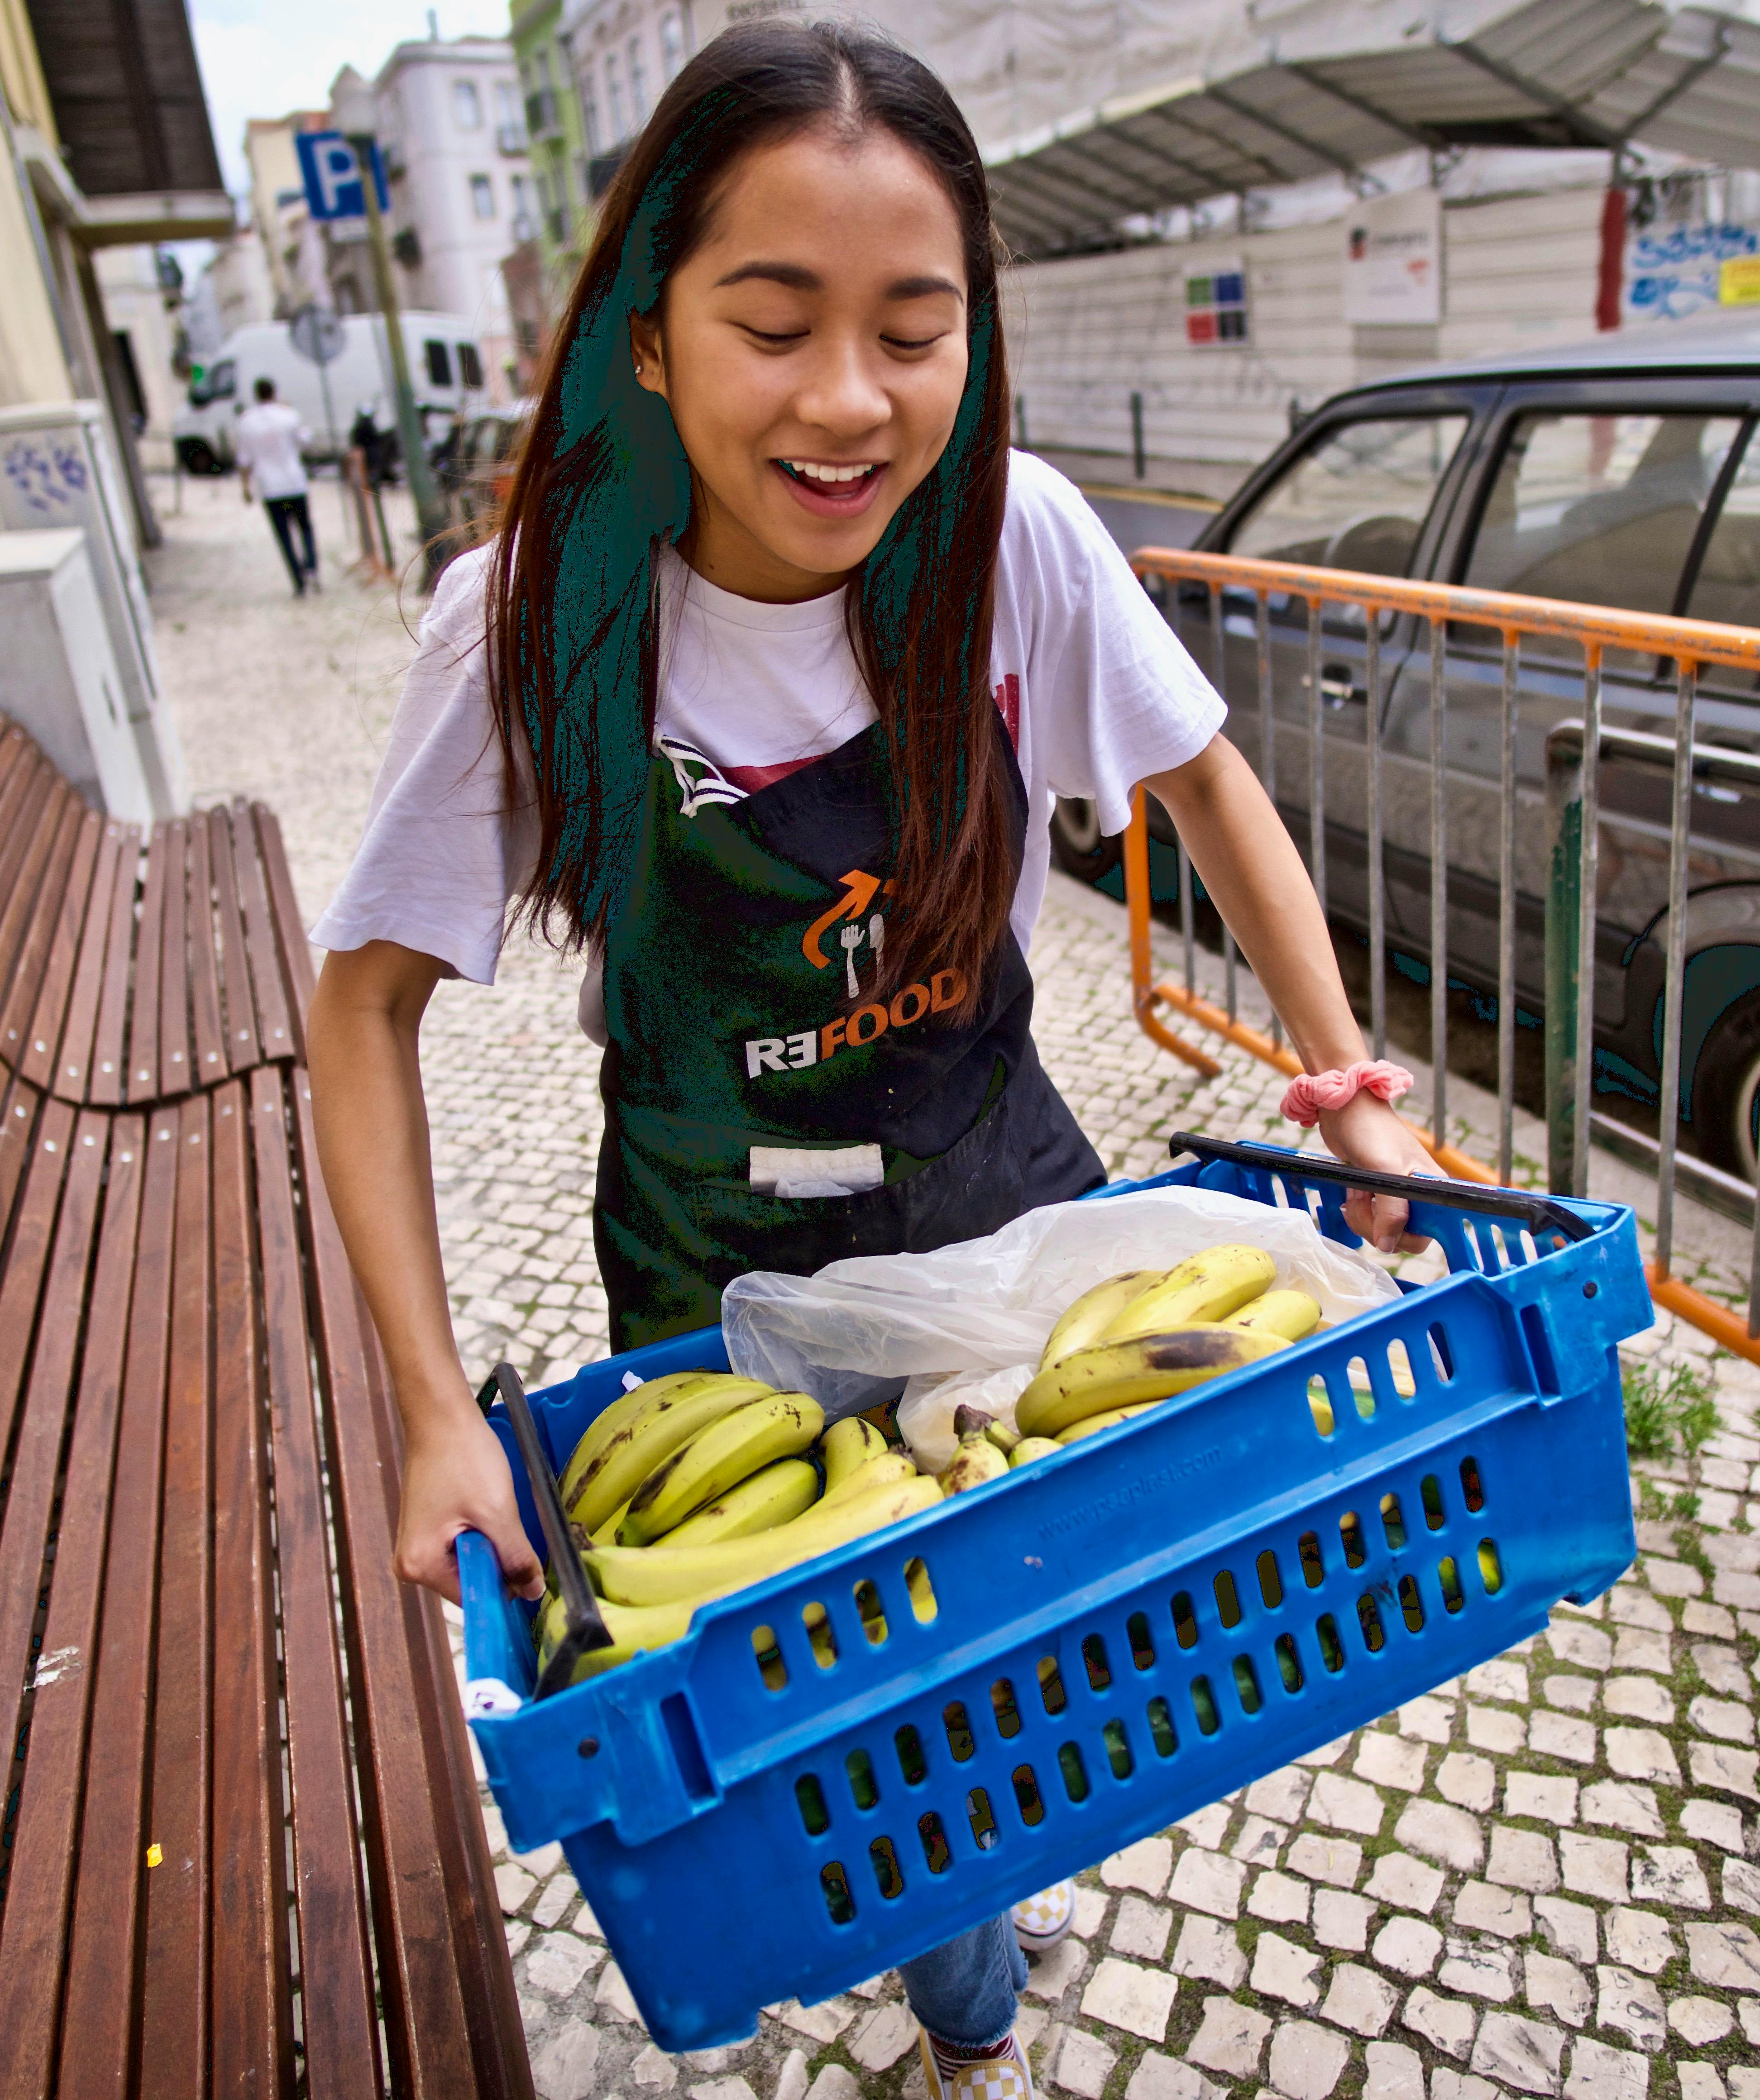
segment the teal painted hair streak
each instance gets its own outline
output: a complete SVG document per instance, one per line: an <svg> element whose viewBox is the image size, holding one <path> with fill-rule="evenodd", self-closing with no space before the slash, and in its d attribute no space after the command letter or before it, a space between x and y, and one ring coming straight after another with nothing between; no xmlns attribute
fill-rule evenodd
<svg viewBox="0 0 1760 2100"><path fill-rule="evenodd" d="M716 191L742 153L805 128L827 124L851 138L877 126L922 155L944 184L961 224L968 271L968 373L952 435L938 462L893 519L848 598L851 642L886 731L894 849L886 981L902 984L933 967L960 969L973 1005L1006 923L1017 870L1009 848L1007 776L989 684L995 571L1006 494L1008 398L987 185L975 143L947 91L929 69L885 38L842 24L771 20L730 29L695 57L669 86L614 180L555 345L491 558L488 611L490 685L512 793L536 805L540 837L536 871L519 901L523 915L569 946L596 945L627 900L633 840L651 758L658 655L654 572L659 550L685 536L690 516L690 470L666 404L633 377L629 317L655 311L668 275L692 252Z"/></svg>

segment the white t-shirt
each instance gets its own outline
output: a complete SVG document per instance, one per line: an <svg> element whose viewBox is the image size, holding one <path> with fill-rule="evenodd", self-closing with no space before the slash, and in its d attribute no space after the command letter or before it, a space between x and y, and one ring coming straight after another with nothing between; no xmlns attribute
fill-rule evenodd
<svg viewBox="0 0 1760 2100"><path fill-rule="evenodd" d="M1056 795L1092 800L1105 832L1123 830L1136 783L1198 756L1224 723L1224 705L1143 591L1106 530L1073 484L1032 454L1012 452L997 576L990 675L1027 789L1029 823L1010 924L1026 951L1047 885L1049 814ZM492 983L509 906L533 867L537 827L530 810L509 811L502 762L488 705L483 629L484 549L461 557L443 573L423 621L355 859L311 937L326 948L347 950L382 938L437 958L449 974ZM842 592L795 605L761 604L711 586L671 554L662 575L663 624L656 733L693 801L730 801L842 745L877 718L846 638ZM582 988L582 1026L602 1042L602 1006L596 967Z"/></svg>
<svg viewBox="0 0 1760 2100"><path fill-rule="evenodd" d="M258 494L267 501L306 494L308 484L300 448L311 441L311 435L293 408L271 399L249 406L237 418L235 447L236 463L253 474Z"/></svg>

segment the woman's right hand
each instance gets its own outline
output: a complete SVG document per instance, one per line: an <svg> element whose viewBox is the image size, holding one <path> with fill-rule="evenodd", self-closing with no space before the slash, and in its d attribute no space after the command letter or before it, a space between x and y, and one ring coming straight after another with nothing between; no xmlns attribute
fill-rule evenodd
<svg viewBox="0 0 1760 2100"><path fill-rule="evenodd" d="M461 1404L406 1410L421 1426L407 1436L400 1515L393 1566L399 1578L429 1587L457 1604L461 1599L455 1539L465 1528L480 1531L494 1547L505 1579L514 1595L534 1599L544 1592L543 1571L519 1517L510 1469L501 1445L465 1392Z"/></svg>

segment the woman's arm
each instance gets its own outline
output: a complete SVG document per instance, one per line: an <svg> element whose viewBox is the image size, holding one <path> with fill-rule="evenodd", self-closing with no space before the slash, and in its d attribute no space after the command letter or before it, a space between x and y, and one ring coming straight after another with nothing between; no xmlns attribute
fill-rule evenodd
<svg viewBox="0 0 1760 2100"><path fill-rule="evenodd" d="M429 1134L419 1066L419 1023L442 968L434 959L384 940L327 956L308 1019L307 1038L318 1146L325 1184L347 1251L385 1351L406 1436L395 1567L398 1575L459 1600L455 1538L473 1527L490 1538L510 1586L522 1596L540 1595L544 1577L518 1514L510 1471L500 1445L479 1412L454 1345L434 1199Z"/></svg>
<svg viewBox="0 0 1760 2100"><path fill-rule="evenodd" d="M1347 1066L1365 1056L1364 1042L1340 978L1327 927L1303 862L1257 777L1226 737L1219 734L1196 759L1144 782L1171 816L1198 871L1282 1022L1306 1070L1313 1073ZM1392 1107L1361 1092L1345 1110L1321 1114L1321 1131L1334 1155L1356 1165L1400 1173L1434 1176L1438 1170ZM1344 1207L1352 1228L1386 1252L1401 1245L1408 1207L1397 1200L1352 1193Z"/></svg>

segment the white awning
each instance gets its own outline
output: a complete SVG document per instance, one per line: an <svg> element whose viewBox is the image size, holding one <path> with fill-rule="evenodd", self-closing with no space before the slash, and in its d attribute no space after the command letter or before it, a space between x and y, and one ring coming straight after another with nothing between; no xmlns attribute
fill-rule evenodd
<svg viewBox="0 0 1760 2100"><path fill-rule="evenodd" d="M1105 70L1114 78L1149 60L1185 61L1184 69L986 148L1000 227L1012 246L1030 255L1087 248L1117 240L1123 221L1215 196L1359 170L1416 146L1652 147L1727 166L1760 166L1760 0L1718 9L1659 0L1259 0L1259 4L1153 11L1191 26L1180 49L1170 30L1114 48ZM997 140L996 117L1023 102L1019 53L1009 52L1013 82L977 80L955 60L948 70L981 136ZM1065 79L1096 81L1092 53L1064 73ZM1076 0L1064 19L1074 27L1088 11ZM1043 108L1047 78L1031 98Z"/></svg>

